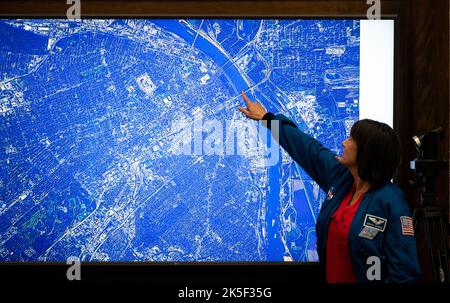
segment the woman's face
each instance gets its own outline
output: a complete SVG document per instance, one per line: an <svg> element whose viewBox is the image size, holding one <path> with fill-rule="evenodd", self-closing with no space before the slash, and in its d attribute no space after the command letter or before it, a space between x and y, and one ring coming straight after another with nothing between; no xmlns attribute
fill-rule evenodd
<svg viewBox="0 0 450 303"><path fill-rule="evenodd" d="M342 154L339 158L339 162L349 167L353 167L357 165L357 145L355 140L351 137L350 137L345 140L342 143L344 149Z"/></svg>

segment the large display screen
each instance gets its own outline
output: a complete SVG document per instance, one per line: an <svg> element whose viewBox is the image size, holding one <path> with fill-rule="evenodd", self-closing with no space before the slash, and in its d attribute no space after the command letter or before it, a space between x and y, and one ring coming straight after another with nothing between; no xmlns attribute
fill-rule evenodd
<svg viewBox="0 0 450 303"><path fill-rule="evenodd" d="M393 78L394 24L393 20L269 19L85 19L78 21L59 19L2 19L0 25L0 261L63 261L72 256L88 261L264 262L269 261L317 261L315 223L325 194L297 164L268 137L267 141L255 139L263 127L254 121L246 120L236 107L244 105L240 91L245 91L251 100L258 100L270 111L283 114L295 121L300 129L321 141L327 147L338 154L353 123L361 118L371 118L393 124Z"/></svg>

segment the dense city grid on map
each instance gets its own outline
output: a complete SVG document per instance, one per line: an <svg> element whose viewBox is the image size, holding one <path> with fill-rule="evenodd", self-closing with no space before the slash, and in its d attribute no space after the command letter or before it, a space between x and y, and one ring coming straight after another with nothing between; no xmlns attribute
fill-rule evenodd
<svg viewBox="0 0 450 303"><path fill-rule="evenodd" d="M0 261L63 261L71 255L87 261L317 261L314 226L324 193L283 151L281 161L275 166L265 165L265 156L204 154L176 155L170 151L177 135L173 130L173 120L192 121L199 118L232 121L237 127L247 121L235 108L243 103L240 93L243 89L252 99L260 101L269 111L282 113L294 120L302 130L318 139L331 150L339 153L343 140L359 114L359 20L84 20L0 20ZM247 138L238 130L235 142L243 142Z"/></svg>

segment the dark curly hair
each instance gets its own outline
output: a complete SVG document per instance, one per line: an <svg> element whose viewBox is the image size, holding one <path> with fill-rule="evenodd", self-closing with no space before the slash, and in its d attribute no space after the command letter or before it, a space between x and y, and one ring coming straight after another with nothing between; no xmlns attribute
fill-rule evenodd
<svg viewBox="0 0 450 303"><path fill-rule="evenodd" d="M356 122L351 129L350 135L355 141L357 145L357 155L358 173L361 179L372 183L373 187L378 187L390 182L396 172L401 160L401 146L399 138L397 134L391 127L384 123L368 119L364 119Z"/></svg>

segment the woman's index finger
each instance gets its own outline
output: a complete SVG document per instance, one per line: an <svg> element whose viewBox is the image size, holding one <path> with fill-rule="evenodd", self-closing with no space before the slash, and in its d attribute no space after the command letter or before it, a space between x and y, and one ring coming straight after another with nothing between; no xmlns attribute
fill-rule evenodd
<svg viewBox="0 0 450 303"><path fill-rule="evenodd" d="M242 96L247 105L248 108L252 103L248 97L246 95L244 91L242 91Z"/></svg>

